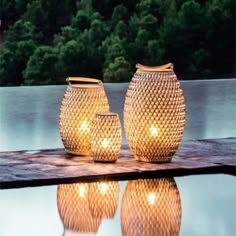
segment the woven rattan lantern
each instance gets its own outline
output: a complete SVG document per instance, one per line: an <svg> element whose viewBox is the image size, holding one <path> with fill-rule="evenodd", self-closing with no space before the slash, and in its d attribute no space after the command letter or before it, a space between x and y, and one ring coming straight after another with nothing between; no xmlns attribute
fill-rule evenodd
<svg viewBox="0 0 236 236"><path fill-rule="evenodd" d="M79 155L91 155L91 137L90 133L91 125L93 119L96 112L105 112L109 111L109 107L108 102L104 89L103 84L100 80L88 78L71 77L66 80L69 84L63 99L60 111L60 132L63 143L67 152L72 154Z"/></svg>
<svg viewBox="0 0 236 236"><path fill-rule="evenodd" d="M79 233L95 233L98 229L101 222L101 218L97 218L93 217L90 211L89 206L88 196L89 188L89 183L80 183L78 184L63 184L58 186L57 195L57 201L59 213L66 232L71 231Z"/></svg>
<svg viewBox="0 0 236 236"><path fill-rule="evenodd" d="M137 64L137 70L129 85L125 100L124 113L124 124L127 141L137 161L154 162L169 162L175 153L181 141L185 124L185 106L183 94L180 84L173 70L173 64L170 63L166 65L158 67L148 67Z"/></svg>
<svg viewBox="0 0 236 236"><path fill-rule="evenodd" d="M99 182L94 182L90 184L89 191L89 204L90 210L92 214L95 218L113 218L116 212L119 196L119 186L118 181L101 181Z"/></svg>
<svg viewBox="0 0 236 236"><path fill-rule="evenodd" d="M121 210L121 218L122 236L145 236L152 236L162 235L169 236L178 236L180 230L181 220L181 203L179 194L174 178L164 179L146 179L129 181L125 189L122 201Z"/></svg>
<svg viewBox="0 0 236 236"><path fill-rule="evenodd" d="M94 161L105 162L113 162L117 160L119 156L120 149L121 143L121 127L119 118L118 114L109 112L105 113L96 113L96 114L93 121L91 132L91 139L92 141L91 146L92 154Z"/></svg>

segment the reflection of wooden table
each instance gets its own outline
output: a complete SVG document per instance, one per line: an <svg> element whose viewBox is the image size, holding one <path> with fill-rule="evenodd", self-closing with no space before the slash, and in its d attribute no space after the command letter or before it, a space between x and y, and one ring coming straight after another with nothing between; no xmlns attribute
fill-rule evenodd
<svg viewBox="0 0 236 236"><path fill-rule="evenodd" d="M207 173L226 173L236 175L236 138L230 138L226 139L219 139L188 141L184 141L173 159L171 163L160 164L139 162L136 161L127 147L122 147L120 158L116 163L94 163L91 157L68 156L63 149L44 150L34 151L0 152L0 188L10 188L15 187L62 183L78 181L93 181L101 178L118 179L126 179L167 176L172 176Z"/></svg>

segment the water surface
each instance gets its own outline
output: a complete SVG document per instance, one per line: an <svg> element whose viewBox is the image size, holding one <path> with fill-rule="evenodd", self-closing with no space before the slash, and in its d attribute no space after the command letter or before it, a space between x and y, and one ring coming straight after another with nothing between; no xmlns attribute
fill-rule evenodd
<svg viewBox="0 0 236 236"><path fill-rule="evenodd" d="M183 177L176 177L175 179L178 189L181 201L181 211L182 213L180 231L180 236L207 236L211 235L220 236L234 236L236 231L236 226L235 222L236 216L236 178L228 175L218 174L216 175L203 175ZM64 229L58 210L57 197L57 186L46 186L42 187L26 188L4 190L0 190L0 236L33 236L54 236L63 235ZM107 235L120 236L121 234L120 208L122 198L127 181L119 182L120 189L118 205L114 218L110 219L102 219L96 235L99 236L109 236ZM167 223L163 222L159 227L168 227ZM81 222L81 211L78 215L78 222ZM74 232L66 235L84 235ZM158 213L157 216L164 218L163 213ZM77 205L78 209L84 208L82 205ZM70 201L70 195L68 194L68 201Z"/></svg>

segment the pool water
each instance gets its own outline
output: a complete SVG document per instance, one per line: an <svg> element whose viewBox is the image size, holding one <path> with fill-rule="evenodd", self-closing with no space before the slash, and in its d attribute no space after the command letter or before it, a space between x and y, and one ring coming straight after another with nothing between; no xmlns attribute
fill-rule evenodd
<svg viewBox="0 0 236 236"><path fill-rule="evenodd" d="M0 190L0 236L11 236L22 235L26 236L89 235L99 235L104 236L108 235L121 236L123 227L123 235L156 235L207 236L211 235L220 236L234 236L236 231L236 179L234 176L219 174L213 175L200 175L170 178L133 180L116 182L117 181L66 184L66 185L11 189Z"/></svg>

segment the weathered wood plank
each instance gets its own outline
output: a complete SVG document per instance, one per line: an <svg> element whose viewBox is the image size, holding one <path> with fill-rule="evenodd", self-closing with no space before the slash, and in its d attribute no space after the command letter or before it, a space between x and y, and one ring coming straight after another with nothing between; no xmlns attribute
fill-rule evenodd
<svg viewBox="0 0 236 236"><path fill-rule="evenodd" d="M218 173L220 172L232 174L236 174L236 138L229 138L227 139L219 139L188 141L183 142L171 163L165 163L161 164L138 162L134 159L132 154L126 146L122 148L120 157L116 163L94 163L91 157L87 157L71 156L65 153L64 149L57 149L33 151L3 152L0 153L0 188L4 188L50 184L55 184L63 182L82 181L88 181L101 178L122 179L177 175L182 175L208 173Z"/></svg>
<svg viewBox="0 0 236 236"><path fill-rule="evenodd" d="M176 158L185 159L201 162L210 163L216 164L228 167L230 167L226 170L231 174L232 174L236 175L236 138L227 138L225 139L210 139L206 140L188 141L183 143L180 148L176 154Z"/></svg>

